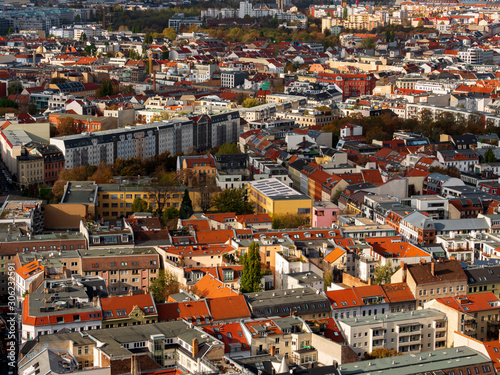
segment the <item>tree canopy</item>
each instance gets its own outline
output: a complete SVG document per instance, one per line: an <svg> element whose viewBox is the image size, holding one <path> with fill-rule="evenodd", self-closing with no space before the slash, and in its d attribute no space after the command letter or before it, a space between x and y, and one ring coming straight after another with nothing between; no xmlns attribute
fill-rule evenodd
<svg viewBox="0 0 500 375"><path fill-rule="evenodd" d="M485 153L483 159L482 163L493 163L497 161L496 157L492 148L488 148Z"/></svg>
<svg viewBox="0 0 500 375"><path fill-rule="evenodd" d="M289 214L274 215L272 219L272 225L273 229L279 229L296 228L310 225L310 219L309 215L303 214L295 214L287 213Z"/></svg>
<svg viewBox="0 0 500 375"><path fill-rule="evenodd" d="M219 147L219 149L216 155L221 155L236 154L240 154L241 152L238 146L234 143L225 143Z"/></svg>
<svg viewBox="0 0 500 375"><path fill-rule="evenodd" d="M229 212L234 212L238 215L254 213L254 208L252 203L248 201L247 190L245 186L238 188L231 188L223 190L220 194L216 195L213 199L213 206L217 211L226 213Z"/></svg>
<svg viewBox="0 0 500 375"><path fill-rule="evenodd" d="M192 202L190 198L188 189L185 189L179 212L180 214L180 218L184 220L184 219L188 219L194 213L192 205Z"/></svg>
<svg viewBox="0 0 500 375"><path fill-rule="evenodd" d="M139 197L136 197L133 202L131 206L131 211L135 213L136 212L147 212L148 210L148 202Z"/></svg>
<svg viewBox="0 0 500 375"><path fill-rule="evenodd" d="M259 245L257 242L253 241L250 245L247 253L242 256L241 262L243 266L243 270L242 274L241 279L240 289L242 293L257 292L261 290L262 267L261 262L259 251Z"/></svg>
<svg viewBox="0 0 500 375"><path fill-rule="evenodd" d="M149 289L156 303L164 303L169 295L174 294L179 292L180 288L180 284L172 273L164 270L159 270L158 277L151 282Z"/></svg>

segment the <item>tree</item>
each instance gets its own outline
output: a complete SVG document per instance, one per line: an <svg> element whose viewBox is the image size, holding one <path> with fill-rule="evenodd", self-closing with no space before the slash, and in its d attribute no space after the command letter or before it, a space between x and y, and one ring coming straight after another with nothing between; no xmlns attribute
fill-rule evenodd
<svg viewBox="0 0 500 375"><path fill-rule="evenodd" d="M234 212L238 215L254 213L254 208L252 203L248 201L247 190L245 186L238 188L231 188L223 190L220 194L216 195L213 200L213 207L215 207L217 211L226 213L230 212Z"/></svg>
<svg viewBox="0 0 500 375"><path fill-rule="evenodd" d="M9 27L8 31L7 32L8 35L12 35L14 31L12 27Z"/></svg>
<svg viewBox="0 0 500 375"><path fill-rule="evenodd" d="M180 210L180 218L184 220L184 219L188 219L192 215L194 211L193 212L192 202L190 198L188 189L185 189L183 198L181 203Z"/></svg>
<svg viewBox="0 0 500 375"><path fill-rule="evenodd" d="M85 42L87 39L87 37L85 33L83 31L80 36L80 40L81 42Z"/></svg>
<svg viewBox="0 0 500 375"><path fill-rule="evenodd" d="M373 49L376 47L376 43L374 39L374 38L369 37L362 40L361 44L364 49Z"/></svg>
<svg viewBox="0 0 500 375"><path fill-rule="evenodd" d="M97 169L92 175L89 179L94 181L98 184L102 184L109 183L113 180L113 172L110 166L107 165L103 163L101 163L97 168Z"/></svg>
<svg viewBox="0 0 500 375"><path fill-rule="evenodd" d="M241 151L235 143L226 143L221 146L216 154L217 155L224 155L235 154L239 154L242 152Z"/></svg>
<svg viewBox="0 0 500 375"><path fill-rule="evenodd" d="M373 275L375 284L390 284L391 282L391 278L395 271L392 266L392 262L389 260L384 266L380 264L376 267L375 267Z"/></svg>
<svg viewBox="0 0 500 375"><path fill-rule="evenodd" d="M3 97L1 98L0 99L0 108L13 108L17 109L19 104L9 99L7 98L9 97Z"/></svg>
<svg viewBox="0 0 500 375"><path fill-rule="evenodd" d="M256 292L260 291L261 287L260 285L261 283L262 273L260 257L259 250L259 245L257 242L253 241L250 245L247 253L242 256L242 260L243 270L242 274L241 279L240 289L242 293Z"/></svg>
<svg viewBox="0 0 500 375"><path fill-rule="evenodd" d="M168 39L172 41L175 41L177 37L177 34L174 28L170 27L169 28L165 28L163 31L163 37Z"/></svg>
<svg viewBox="0 0 500 375"><path fill-rule="evenodd" d="M112 82L113 81L105 79L107 80L103 80L99 89L97 93L97 96L100 97L110 96L114 94L114 91Z"/></svg>
<svg viewBox="0 0 500 375"><path fill-rule="evenodd" d="M377 359L392 357L401 355L401 354L394 350L393 350L386 348L376 348L378 349L374 349L370 354L366 353L364 356L364 360Z"/></svg>
<svg viewBox="0 0 500 375"><path fill-rule="evenodd" d="M179 218L180 216L180 211L176 208L172 206L172 207L167 208L164 212L163 217L164 221L174 220Z"/></svg>
<svg viewBox="0 0 500 375"><path fill-rule="evenodd" d="M488 148L484 155L482 163L493 163L497 161L497 160L494 153L492 148Z"/></svg>
<svg viewBox="0 0 500 375"><path fill-rule="evenodd" d="M92 56L97 52L97 48L94 44L90 44L90 45L85 46L84 50L87 55Z"/></svg>
<svg viewBox="0 0 500 375"><path fill-rule="evenodd" d="M63 117L65 118L61 119L58 127L58 132L59 136L64 136L77 134L78 132L75 126L74 125L74 118L72 117Z"/></svg>
<svg viewBox="0 0 500 375"><path fill-rule="evenodd" d="M145 44L151 44L153 42L153 38L151 33L147 33L145 36L144 41Z"/></svg>
<svg viewBox="0 0 500 375"><path fill-rule="evenodd" d="M344 7L343 10L343 17L341 18L346 19L348 18L348 12L347 7Z"/></svg>
<svg viewBox="0 0 500 375"><path fill-rule="evenodd" d="M249 108L257 106L259 103L257 99L253 98L248 98L243 101L243 107L245 108Z"/></svg>
<svg viewBox="0 0 500 375"><path fill-rule="evenodd" d="M134 95L136 94L135 90L132 85L127 85L122 91L123 94L129 94L129 93Z"/></svg>
<svg viewBox="0 0 500 375"><path fill-rule="evenodd" d="M158 273L158 277L151 282L149 289L156 303L164 303L169 295L174 294L179 292L180 288L180 283L176 280L174 275L170 272L161 269Z"/></svg>
<svg viewBox="0 0 500 375"><path fill-rule="evenodd" d="M430 173L439 173L445 175L447 175L451 177L460 178L461 174L459 169L453 166L448 168L437 166L433 166L428 169L429 174Z"/></svg>
<svg viewBox="0 0 500 375"><path fill-rule="evenodd" d="M8 94L11 95L20 95L23 90L23 86L21 82L22 81L16 80L11 83L8 88Z"/></svg>
<svg viewBox="0 0 500 375"><path fill-rule="evenodd" d="M166 204L167 198L167 194L171 191L174 186L179 186L179 182L177 177L175 173L165 173L163 172L159 174L158 180L154 183L148 185L146 189L149 193L149 198L154 209L154 213L159 217L163 217L163 212Z"/></svg>
<svg viewBox="0 0 500 375"><path fill-rule="evenodd" d="M301 214L297 214L287 213L289 214L274 215L272 221L272 229L279 229L296 228L304 226L309 225L310 221L309 215Z"/></svg>
<svg viewBox="0 0 500 375"><path fill-rule="evenodd" d="M131 206L131 211L134 212L147 212L148 210L148 204L146 201L139 197L135 198Z"/></svg>

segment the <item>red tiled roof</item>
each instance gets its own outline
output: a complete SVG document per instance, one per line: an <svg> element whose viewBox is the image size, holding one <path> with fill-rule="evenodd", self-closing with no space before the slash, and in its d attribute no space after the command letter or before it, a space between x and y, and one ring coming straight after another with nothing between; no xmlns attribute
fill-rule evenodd
<svg viewBox="0 0 500 375"><path fill-rule="evenodd" d="M500 304L499 300L494 293L490 292L485 292L487 293L482 293L460 296L453 297L437 298L436 301L446 306L461 312L468 313L476 311L482 311L489 310L500 309Z"/></svg>
<svg viewBox="0 0 500 375"><path fill-rule="evenodd" d="M215 321L219 320L236 319L245 319L250 317L251 315L250 311L243 295L239 294L237 295L233 295L225 297L212 298L207 300L208 305L213 319Z"/></svg>
<svg viewBox="0 0 500 375"><path fill-rule="evenodd" d="M238 295L238 293L212 275L207 274L195 284L195 289L200 297L212 298L229 297Z"/></svg>
<svg viewBox="0 0 500 375"><path fill-rule="evenodd" d="M250 350L250 346L246 340L239 323L228 323L230 324L215 325L207 327L203 327L203 330L209 334L215 337L224 343L225 347L225 353L232 353L232 347L240 343L240 350L237 352L244 352Z"/></svg>
<svg viewBox="0 0 500 375"><path fill-rule="evenodd" d="M139 294L135 295L116 296L105 298L101 298L101 306L103 313L103 320L117 319L122 319L124 318L123 314L118 316L116 311L125 309L125 316L129 316L130 314L136 306L142 310L145 315L155 315L156 311L155 304L151 294ZM104 312L110 312L110 316Z"/></svg>
<svg viewBox="0 0 500 375"><path fill-rule="evenodd" d="M175 302L160 304L157 305L158 313L158 321L169 321L183 319L191 322L196 325L197 324L196 319L200 319L200 324L205 324L205 318L209 318L210 323L211 321L210 313L207 304L205 300L200 300L196 301Z"/></svg>

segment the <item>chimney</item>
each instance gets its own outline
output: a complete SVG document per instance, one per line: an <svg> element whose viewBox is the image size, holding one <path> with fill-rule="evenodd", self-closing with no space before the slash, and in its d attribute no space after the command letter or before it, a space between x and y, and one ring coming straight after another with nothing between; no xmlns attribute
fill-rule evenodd
<svg viewBox="0 0 500 375"><path fill-rule="evenodd" d="M94 306L98 306L99 302L99 298L96 296L94 297L93 297L92 301Z"/></svg>
<svg viewBox="0 0 500 375"><path fill-rule="evenodd" d="M271 346L270 349L270 355L274 356L276 353L275 346Z"/></svg>
<svg viewBox="0 0 500 375"><path fill-rule="evenodd" d="M407 264L405 262L401 262L402 274L402 282L405 283L407 282Z"/></svg>
<svg viewBox="0 0 500 375"><path fill-rule="evenodd" d="M195 357L199 350L199 344L197 339L195 338L193 338L192 343L192 354L193 358Z"/></svg>
<svg viewBox="0 0 500 375"><path fill-rule="evenodd" d="M421 259L420 264L422 265L426 263L425 259Z"/></svg>
<svg viewBox="0 0 500 375"><path fill-rule="evenodd" d="M434 276L435 276L435 264L433 261L431 264L431 275Z"/></svg>
<svg viewBox="0 0 500 375"><path fill-rule="evenodd" d="M130 373L133 375L139 375L140 373L140 367L138 357L135 353L131 357L131 369Z"/></svg>

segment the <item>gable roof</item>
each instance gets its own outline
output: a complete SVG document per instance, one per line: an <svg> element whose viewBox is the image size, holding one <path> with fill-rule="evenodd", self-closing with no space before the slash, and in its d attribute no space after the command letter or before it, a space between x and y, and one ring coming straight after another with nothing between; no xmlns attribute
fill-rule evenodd
<svg viewBox="0 0 500 375"><path fill-rule="evenodd" d="M243 295L239 294L230 296L208 299L207 301L213 320L239 319L250 318L251 314L247 304Z"/></svg>
<svg viewBox="0 0 500 375"><path fill-rule="evenodd" d="M408 264L407 266L409 274L411 274L417 285L441 282L458 281L467 281L467 277L458 261L454 260L447 260L449 261L429 262L414 264ZM434 275L432 272L431 264L434 264Z"/></svg>
<svg viewBox="0 0 500 375"><path fill-rule="evenodd" d="M228 324L215 325L207 327L203 327L203 330L209 334L215 337L224 343L225 348L224 349L225 353L231 353L233 347L239 347L239 352L250 351L250 346L246 339L241 327L240 323L230 323Z"/></svg>
<svg viewBox="0 0 500 375"><path fill-rule="evenodd" d="M435 300L443 305L464 313L466 313L496 309L500 309L500 302L498 298L491 292L487 292L485 293L481 293L461 296L441 298L438 298Z"/></svg>
<svg viewBox="0 0 500 375"><path fill-rule="evenodd" d="M158 321L168 321L184 319L185 320L191 322L196 325L197 324L196 319L200 319L201 324L205 324L205 318L208 318L211 322L211 316L205 300L200 300L196 301L172 302L170 303L158 304Z"/></svg>
<svg viewBox="0 0 500 375"><path fill-rule="evenodd" d="M198 295L202 297L211 298L228 297L237 295L238 293L222 282L210 274L206 274L205 276L198 281L195 285L196 290Z"/></svg>
<svg viewBox="0 0 500 375"><path fill-rule="evenodd" d="M145 315L156 315L157 312L154 301L151 294L141 294L137 295L116 296L105 298L101 298L101 306L103 313L103 320L118 319L123 319L124 317L128 317L135 307L139 307ZM120 310L120 315L116 312ZM125 314L122 313L124 309Z"/></svg>

